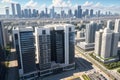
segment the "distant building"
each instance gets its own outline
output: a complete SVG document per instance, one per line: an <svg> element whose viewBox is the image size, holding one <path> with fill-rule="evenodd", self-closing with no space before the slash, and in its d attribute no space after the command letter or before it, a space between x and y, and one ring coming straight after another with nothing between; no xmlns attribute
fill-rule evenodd
<svg viewBox="0 0 120 80"><path fill-rule="evenodd" d="M98 12L97 16L100 17L101 15L101 11L99 9Z"/></svg>
<svg viewBox="0 0 120 80"><path fill-rule="evenodd" d="M68 11L68 17L71 18L72 16L72 10L70 8Z"/></svg>
<svg viewBox="0 0 120 80"><path fill-rule="evenodd" d="M12 11L12 16L15 17L16 16L15 11L15 4L13 3L11 3Z"/></svg>
<svg viewBox="0 0 120 80"><path fill-rule="evenodd" d="M75 10L74 15L77 19L78 16L78 14L77 16L78 12L79 11Z"/></svg>
<svg viewBox="0 0 120 80"><path fill-rule="evenodd" d="M51 10L50 8L50 18L54 18L55 16L55 14L54 5Z"/></svg>
<svg viewBox="0 0 120 80"><path fill-rule="evenodd" d="M78 9L77 12L78 10L77 15L78 18L82 18L82 11L81 6L78 6Z"/></svg>
<svg viewBox="0 0 120 80"><path fill-rule="evenodd" d="M114 26L112 21L110 20L108 20L107 23L107 27L111 29L112 30L114 30Z"/></svg>
<svg viewBox="0 0 120 80"><path fill-rule="evenodd" d="M29 10L28 9L24 9L24 16L25 18L29 18Z"/></svg>
<svg viewBox="0 0 120 80"><path fill-rule="evenodd" d="M6 13L6 18L9 18L10 14L9 13L9 7L5 7Z"/></svg>
<svg viewBox="0 0 120 80"><path fill-rule="evenodd" d="M85 14L87 17L89 15L89 11L90 10L86 9Z"/></svg>
<svg viewBox="0 0 120 80"><path fill-rule="evenodd" d="M90 23L86 25L85 39L85 41L84 42L80 42L78 45L79 47L86 51L87 50L94 50L95 34L95 32L102 28L102 27L101 23L97 23L92 21Z"/></svg>
<svg viewBox="0 0 120 80"><path fill-rule="evenodd" d="M22 17L21 6L20 4L16 4L17 16L17 17L21 18Z"/></svg>
<svg viewBox="0 0 120 80"><path fill-rule="evenodd" d="M94 43L95 39L95 32L102 28L102 25L100 24L94 23L96 22L91 22L91 23L86 25L86 43Z"/></svg>
<svg viewBox="0 0 120 80"><path fill-rule="evenodd" d="M32 17L32 13L30 8L28 11L29 11L29 18L31 18Z"/></svg>
<svg viewBox="0 0 120 80"><path fill-rule="evenodd" d="M90 12L90 17L93 17L94 15L93 9L91 9Z"/></svg>

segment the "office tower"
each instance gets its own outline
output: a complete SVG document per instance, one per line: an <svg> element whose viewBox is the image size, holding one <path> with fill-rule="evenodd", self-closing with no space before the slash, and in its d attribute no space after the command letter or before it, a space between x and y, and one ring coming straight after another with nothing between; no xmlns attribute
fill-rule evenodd
<svg viewBox="0 0 120 80"><path fill-rule="evenodd" d="M63 9L61 12L61 18L65 18L65 13Z"/></svg>
<svg viewBox="0 0 120 80"><path fill-rule="evenodd" d="M40 16L42 18L46 17L45 16L45 15L44 11L41 11Z"/></svg>
<svg viewBox="0 0 120 80"><path fill-rule="evenodd" d="M15 47L18 60L19 72L19 74L20 78L24 78L23 79L27 78L31 76L31 77L35 77L37 76L36 73L37 73L36 68L35 53L35 38L33 32L33 28L31 27L25 27L27 28L21 27L14 27L13 29L13 33L14 47Z"/></svg>
<svg viewBox="0 0 120 80"><path fill-rule="evenodd" d="M101 55L101 51L102 39L103 30L101 29L100 31L96 31L95 36L95 52L97 56L100 56Z"/></svg>
<svg viewBox="0 0 120 80"><path fill-rule="evenodd" d="M45 27L50 27L51 39L51 60L56 62L57 63L66 64L64 65L74 64L74 26L69 24L63 24L59 25L49 25Z"/></svg>
<svg viewBox="0 0 120 80"><path fill-rule="evenodd" d="M93 17L93 9L91 9L90 12L90 17Z"/></svg>
<svg viewBox="0 0 120 80"><path fill-rule="evenodd" d="M90 10L86 9L85 14L87 17L89 15L89 11Z"/></svg>
<svg viewBox="0 0 120 80"><path fill-rule="evenodd" d="M5 7L6 13L6 18L9 18L9 7Z"/></svg>
<svg viewBox="0 0 120 80"><path fill-rule="evenodd" d="M100 17L101 15L101 11L99 9L97 16Z"/></svg>
<svg viewBox="0 0 120 80"><path fill-rule="evenodd" d="M45 10L45 14L47 18L48 16L48 8L46 6Z"/></svg>
<svg viewBox="0 0 120 80"><path fill-rule="evenodd" d="M22 12L22 17L24 17L24 10L20 11Z"/></svg>
<svg viewBox="0 0 120 80"><path fill-rule="evenodd" d="M69 18L72 17L72 10L70 8L68 11L68 16Z"/></svg>
<svg viewBox="0 0 120 80"><path fill-rule="evenodd" d="M77 14L78 18L82 18L82 11L81 6L78 6L78 11L77 9L78 13Z"/></svg>
<svg viewBox="0 0 120 80"><path fill-rule="evenodd" d="M77 16L78 12L79 11L75 10L74 15L77 19L78 14Z"/></svg>
<svg viewBox="0 0 120 80"><path fill-rule="evenodd" d="M38 59L37 63L39 63L40 69L41 70L43 70L51 68L51 48L50 33L50 29L48 28L40 28L36 27L35 29L36 43L36 49L37 59Z"/></svg>
<svg viewBox="0 0 120 80"><path fill-rule="evenodd" d="M114 30L114 26L112 21L110 20L108 20L107 23L107 27L111 29L112 30Z"/></svg>
<svg viewBox="0 0 120 80"><path fill-rule="evenodd" d="M12 12L12 16L15 17L16 13L15 15L15 4L13 3L11 3Z"/></svg>
<svg viewBox="0 0 120 80"><path fill-rule="evenodd" d="M55 16L54 5L51 10L50 8L50 18L54 18Z"/></svg>
<svg viewBox="0 0 120 80"><path fill-rule="evenodd" d="M35 14L37 13L36 9L33 9L33 13L32 16L34 17L38 16Z"/></svg>
<svg viewBox="0 0 120 80"><path fill-rule="evenodd" d="M29 18L33 17L32 16L31 9L29 9Z"/></svg>
<svg viewBox="0 0 120 80"><path fill-rule="evenodd" d="M24 17L27 18L29 17L29 10L28 9L24 9Z"/></svg>
<svg viewBox="0 0 120 80"><path fill-rule="evenodd" d="M22 17L21 6L20 4L16 4L17 16L17 17L21 18Z"/></svg>

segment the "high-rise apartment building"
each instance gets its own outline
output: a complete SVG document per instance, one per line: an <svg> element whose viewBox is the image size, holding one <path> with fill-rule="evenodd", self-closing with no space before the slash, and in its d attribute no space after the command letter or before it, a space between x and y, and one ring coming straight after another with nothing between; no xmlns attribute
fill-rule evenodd
<svg viewBox="0 0 120 80"><path fill-rule="evenodd" d="M103 58L101 60L105 62L107 61L105 59L113 58L111 59L116 60L117 59L118 47L119 33L118 31L112 31L109 26L109 22L107 25L107 26L108 27L103 30L98 31L96 32L95 41L95 53L98 57L99 56Z"/></svg>
<svg viewBox="0 0 120 80"><path fill-rule="evenodd" d="M86 25L85 39L85 41L83 42L81 42L77 45L84 50L93 50L94 48L95 36L95 32L102 28L102 24L101 23L97 23L92 21L90 23Z"/></svg>

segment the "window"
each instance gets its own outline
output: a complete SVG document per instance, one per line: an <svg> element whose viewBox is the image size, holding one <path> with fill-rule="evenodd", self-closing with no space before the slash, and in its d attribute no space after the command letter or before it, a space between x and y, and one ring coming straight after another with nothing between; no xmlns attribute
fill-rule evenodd
<svg viewBox="0 0 120 80"><path fill-rule="evenodd" d="M69 31L71 31L71 27L70 26Z"/></svg>
<svg viewBox="0 0 120 80"><path fill-rule="evenodd" d="M18 40L18 36L19 35L15 34L15 40Z"/></svg>
<svg viewBox="0 0 120 80"><path fill-rule="evenodd" d="M44 30L42 30L42 34L46 34L46 31Z"/></svg>

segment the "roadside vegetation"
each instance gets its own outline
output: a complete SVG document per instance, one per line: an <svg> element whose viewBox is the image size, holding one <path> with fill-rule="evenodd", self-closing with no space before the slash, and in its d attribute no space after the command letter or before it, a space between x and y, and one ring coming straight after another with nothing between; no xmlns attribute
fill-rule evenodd
<svg viewBox="0 0 120 80"><path fill-rule="evenodd" d="M86 80L91 80L88 76L84 74L83 76L82 74L83 79Z"/></svg>
<svg viewBox="0 0 120 80"><path fill-rule="evenodd" d="M90 55L90 56L99 62L108 69L112 69L119 68L120 66L120 61L108 63L104 63L99 60L95 55L94 56L92 52Z"/></svg>
<svg viewBox="0 0 120 80"><path fill-rule="evenodd" d="M120 73L120 69L118 69L117 72Z"/></svg>

